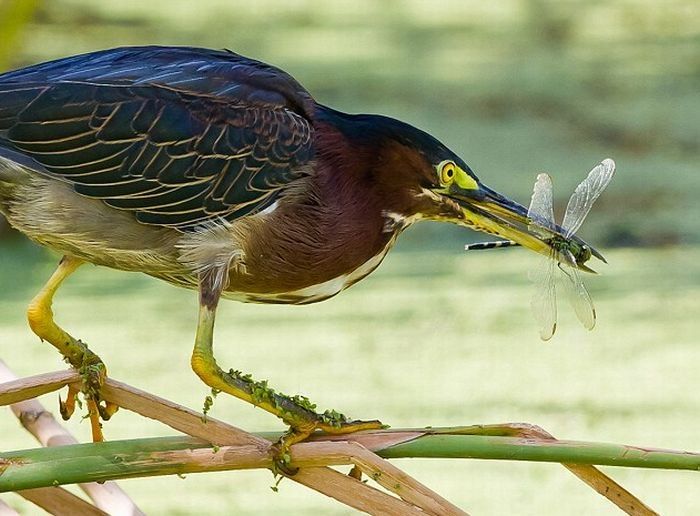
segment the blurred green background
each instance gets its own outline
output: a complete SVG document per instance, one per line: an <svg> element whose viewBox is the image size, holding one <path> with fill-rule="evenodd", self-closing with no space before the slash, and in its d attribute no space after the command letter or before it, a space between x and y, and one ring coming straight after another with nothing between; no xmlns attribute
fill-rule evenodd
<svg viewBox="0 0 700 516"><path fill-rule="evenodd" d="M602 157L614 157L619 171L579 234L605 251L611 265L599 267L603 275L587 278L600 317L597 329L585 333L562 303L559 331L551 343L541 344L529 312L527 271L537 259L520 250L463 255L462 244L482 237L458 228L425 223L409 230L382 267L367 280L333 300L307 308L224 304L219 315L216 338L220 362L265 378L285 392L302 392L323 406L341 409L356 417L379 417L393 426L445 425L523 421L539 424L559 437L700 450L698 396L700 277L700 6L696 1L577 1L515 0L494 2L436 0L338 1L123 0L114 3L91 0L0 0L0 67L6 69L81 52L122 45L171 44L226 48L277 65L293 74L321 102L349 112L378 112L400 118L431 132L463 157L485 183L527 205L535 175L543 170L553 174L558 213L577 184ZM85 267L59 292L55 309L59 322L99 352L115 377L198 409L206 391L188 368L197 296L139 275ZM474 514L617 514L611 506L557 465L415 460L399 463L422 481ZM269 472L248 472L126 481L123 486L149 514L350 514L331 501L285 481L274 495ZM24 321L24 307L50 273L56 257L5 229L0 245L0 356L22 376L62 368L57 354L32 336ZM615 478L663 514L688 514L700 501L697 473L610 469ZM274 419L235 400L219 397L212 413L247 429L280 428ZM104 428L108 439L167 434L168 429L121 412ZM33 446L8 413L0 422L5 450ZM88 439L89 426L75 418L68 426L83 439ZM27 514L36 510L9 495L4 499ZM55 410L55 395L43 401Z"/></svg>

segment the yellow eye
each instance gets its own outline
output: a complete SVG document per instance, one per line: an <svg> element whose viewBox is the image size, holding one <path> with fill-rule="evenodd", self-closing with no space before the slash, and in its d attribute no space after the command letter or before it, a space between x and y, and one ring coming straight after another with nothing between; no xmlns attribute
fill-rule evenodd
<svg viewBox="0 0 700 516"><path fill-rule="evenodd" d="M452 161L447 161L441 164L440 173L440 180L443 185L448 185L454 181L456 174L456 166Z"/></svg>

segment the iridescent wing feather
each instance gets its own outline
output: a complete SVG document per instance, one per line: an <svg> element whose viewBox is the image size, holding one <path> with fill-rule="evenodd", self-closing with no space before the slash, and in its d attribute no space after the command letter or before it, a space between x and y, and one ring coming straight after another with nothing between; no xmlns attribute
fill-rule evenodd
<svg viewBox="0 0 700 516"><path fill-rule="evenodd" d="M132 211L139 222L173 227L186 232L209 220L232 220L270 207L287 185L301 178L313 154L312 103L310 95L289 75L271 66L230 53L188 48L143 47L117 49L64 59L0 75L0 154L21 155L36 163L35 170L70 184L77 193L101 200L114 208Z"/></svg>
<svg viewBox="0 0 700 516"><path fill-rule="evenodd" d="M587 177L577 187L568 202L563 221L562 226L566 232L565 237L569 237L575 233L580 227L590 210L593 204L612 179L615 171L615 162L611 159L606 159L591 170Z"/></svg>

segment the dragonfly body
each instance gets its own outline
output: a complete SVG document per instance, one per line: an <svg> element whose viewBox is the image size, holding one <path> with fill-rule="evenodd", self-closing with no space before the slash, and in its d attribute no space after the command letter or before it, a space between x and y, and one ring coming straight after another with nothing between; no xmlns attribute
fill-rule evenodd
<svg viewBox="0 0 700 516"><path fill-rule="evenodd" d="M557 316L555 272L558 268L563 274L565 287L568 292L570 301L580 322L589 330L595 326L596 314L591 298L577 271L596 272L585 264L594 256L604 262L604 257L594 248L583 241L574 234L582 225L594 202L607 186L614 175L615 165L614 160L606 159L592 169L584 181L579 184L569 200L563 221L560 226L555 223L553 211L552 182L549 174L538 174L528 212L529 228L532 232L540 235L549 245L549 254L532 276L537 288L532 300L532 308L540 327L540 335L543 340L549 340L555 332ZM490 249L517 246L515 241L502 241L478 243L465 246L465 250Z"/></svg>
<svg viewBox="0 0 700 516"><path fill-rule="evenodd" d="M594 253L602 260L605 261L603 257L589 245L578 241L575 239L567 239L559 235L555 235L545 240L557 254L560 258L559 261L569 261L576 264L580 268L588 272L595 272L584 264L591 259ZM465 250L469 251L474 250L485 250L509 247L515 247L521 245L516 242L511 240L503 240L499 241L481 242L465 245Z"/></svg>

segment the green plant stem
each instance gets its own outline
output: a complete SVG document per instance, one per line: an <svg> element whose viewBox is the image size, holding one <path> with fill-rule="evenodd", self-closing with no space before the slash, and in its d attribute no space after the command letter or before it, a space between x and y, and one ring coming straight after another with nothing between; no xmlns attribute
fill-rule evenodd
<svg viewBox="0 0 700 516"><path fill-rule="evenodd" d="M268 467L270 459L253 447L228 447L214 448L208 443L192 437L161 437L74 445L7 452L0 454L0 492L57 485L147 476ZM379 456L387 458L474 458L498 460L513 460L685 470L700 470L700 454L679 451L647 449L614 444L573 441L546 441L511 437L443 434L425 434L409 442L374 450ZM324 464L348 464L347 460L340 458ZM321 465L307 460L306 465ZM272 434L258 434L267 438Z"/></svg>
<svg viewBox="0 0 700 516"><path fill-rule="evenodd" d="M460 435L427 435L413 441L393 446L376 453L385 458L404 458L409 457L422 458L468 458L527 461L647 468L685 470L700 470L700 454L680 451L653 449L646 449L617 444L574 441L535 442L529 439L494 436Z"/></svg>

